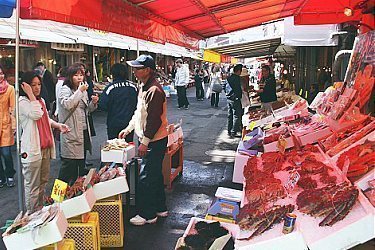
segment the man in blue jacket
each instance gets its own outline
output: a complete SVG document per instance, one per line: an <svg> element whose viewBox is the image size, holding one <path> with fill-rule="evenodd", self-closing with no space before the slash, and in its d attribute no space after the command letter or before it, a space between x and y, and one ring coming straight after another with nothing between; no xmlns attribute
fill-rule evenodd
<svg viewBox="0 0 375 250"><path fill-rule="evenodd" d="M136 109L137 105L137 89L133 82L126 80L128 79L127 72L127 67L123 64L115 63L111 68L111 73L113 77L113 82L106 87L100 97L99 105L99 109L108 112L107 117L107 129L108 139L112 139L117 138L119 133L121 132L124 127L127 127ZM125 139L128 143L133 141L134 132L127 134Z"/></svg>

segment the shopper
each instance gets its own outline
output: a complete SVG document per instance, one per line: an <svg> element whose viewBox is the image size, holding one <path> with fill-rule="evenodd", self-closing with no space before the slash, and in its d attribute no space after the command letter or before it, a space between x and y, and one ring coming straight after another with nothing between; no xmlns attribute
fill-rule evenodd
<svg viewBox="0 0 375 250"><path fill-rule="evenodd" d="M69 127L61 123L57 123L48 117L45 101L40 97L42 81L41 77L32 71L23 73L19 102L19 109L20 125L22 129L21 140L22 169L24 178L24 183L26 207L28 211L33 212L39 210L43 205L43 200L46 184L48 183L50 170L50 160L55 158L55 146L51 127L58 129L63 133L69 132Z"/></svg>
<svg viewBox="0 0 375 250"><path fill-rule="evenodd" d="M58 76L58 80L56 84L56 97L58 97L62 86L66 78L67 74L68 67L62 67L59 71ZM54 115L58 120L58 114L59 110L58 109L59 107L56 102L56 109Z"/></svg>
<svg viewBox="0 0 375 250"><path fill-rule="evenodd" d="M137 79L141 81L143 85L140 91L137 109L129 124L124 130L120 132L119 137L123 138L134 130L139 138L140 142L138 149L138 155L143 158L143 164L139 177L139 182L137 190L136 199L138 214L130 220L130 224L141 225L153 223L157 222L157 217L166 217L168 214L164 189L162 170L162 163L166 149L168 139L167 124L168 126L167 115L167 108L166 97L161 85L157 81L155 77L155 63L153 58L148 55L141 55L136 60L126 62L134 69L134 73Z"/></svg>
<svg viewBox="0 0 375 250"><path fill-rule="evenodd" d="M47 71L45 64L42 62L38 62L35 68L37 68L41 71L41 75L43 83L43 87L41 88L45 88L48 94L48 100L44 100L47 102L48 102L48 107L52 108L52 103L56 101L55 88L55 86L56 82L52 74L48 69Z"/></svg>
<svg viewBox="0 0 375 250"><path fill-rule="evenodd" d="M14 187L14 181L13 177L15 173L11 151L11 147L14 143L14 135L16 127L16 123L13 114L15 106L15 92L14 87L7 82L5 73L3 68L0 64L0 188L6 185L9 187ZM2 160L5 160L3 165Z"/></svg>
<svg viewBox="0 0 375 250"><path fill-rule="evenodd" d="M218 107L219 99L220 92L222 91L222 87L221 83L222 81L222 77L219 65L215 65L212 69L210 86L211 94L211 107Z"/></svg>
<svg viewBox="0 0 375 250"><path fill-rule="evenodd" d="M199 68L196 68L195 71L195 76L194 76L196 92L196 98L199 102L200 101L204 100L204 96L203 79L203 70L199 70Z"/></svg>
<svg viewBox="0 0 375 250"><path fill-rule="evenodd" d="M177 59L176 62L176 67L177 69L175 79L175 86L177 91L178 99L178 109L185 108L185 109L189 109L189 103L186 94L186 90L188 86L190 78L189 77L189 69L183 63L182 59Z"/></svg>
<svg viewBox="0 0 375 250"><path fill-rule="evenodd" d="M243 65L238 63L233 69L233 73L227 80L227 84L229 84L230 89L230 93L226 93L227 97L228 113L228 135L231 137L241 137L238 133L242 131L241 125L242 111L241 99L242 97L241 81L240 76L242 71Z"/></svg>
<svg viewBox="0 0 375 250"><path fill-rule="evenodd" d="M261 100L262 106L262 107L266 112L268 114L272 113L272 103L277 100L276 91L276 81L274 75L270 73L271 71L270 66L266 65L263 65L261 69L262 71L262 77L260 81L259 88L258 92Z"/></svg>
<svg viewBox="0 0 375 250"><path fill-rule="evenodd" d="M94 111L97 107L98 97L93 95L90 102L87 94L88 84L84 83L84 72L80 65L74 64L68 68L67 77L60 91L58 98L59 112L58 116L60 121L64 121L69 126L71 131L69 133L61 135L61 157L62 165L59 174L59 179L73 185L78 176L86 175L85 164L85 150L91 151L92 149L90 133L90 126L88 120L88 113Z"/></svg>
<svg viewBox="0 0 375 250"><path fill-rule="evenodd" d="M101 96L98 108L104 111L108 112L107 117L107 131L108 139L112 139L117 138L122 129L128 126L131 119L137 107L137 89L133 82L129 81L127 74L128 70L126 66L119 63L115 63L111 68L111 74L113 77L113 82L108 85L104 90ZM128 142L133 142L134 132L130 132L125 139Z"/></svg>

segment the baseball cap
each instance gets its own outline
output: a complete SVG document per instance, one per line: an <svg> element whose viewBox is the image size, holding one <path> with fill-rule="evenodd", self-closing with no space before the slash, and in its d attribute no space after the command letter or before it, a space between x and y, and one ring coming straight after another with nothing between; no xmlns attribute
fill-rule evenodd
<svg viewBox="0 0 375 250"><path fill-rule="evenodd" d="M155 62L152 56L142 54L144 55L140 55L137 59L131 61L127 61L127 64L132 67L139 68L144 68L148 67L154 70L156 70L156 67Z"/></svg>

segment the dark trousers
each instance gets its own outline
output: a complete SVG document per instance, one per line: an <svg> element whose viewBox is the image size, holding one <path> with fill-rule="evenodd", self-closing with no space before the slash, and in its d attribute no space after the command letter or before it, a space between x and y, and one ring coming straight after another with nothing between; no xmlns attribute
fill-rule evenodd
<svg viewBox="0 0 375 250"><path fill-rule="evenodd" d="M212 108L213 106L218 107L219 99L219 94L221 93L212 92L211 97L211 104Z"/></svg>
<svg viewBox="0 0 375 250"><path fill-rule="evenodd" d="M199 83L197 83L196 87L195 85L196 89L196 98L199 99L204 99L204 90L201 82Z"/></svg>
<svg viewBox="0 0 375 250"><path fill-rule="evenodd" d="M87 174L87 170L85 168L85 160L83 159L70 159L61 157L61 166L58 179L63 181L69 184L70 185L74 184L74 183L78 177Z"/></svg>
<svg viewBox="0 0 375 250"><path fill-rule="evenodd" d="M108 138L109 140L113 139L118 138L119 133L124 129L118 128L107 128L107 132ZM133 131L125 137L125 141L129 143L129 142L133 142L134 135L134 131Z"/></svg>
<svg viewBox="0 0 375 250"><path fill-rule="evenodd" d="M241 127L242 107L241 102L240 100L233 101L227 100L228 104L228 133L234 133L239 132L242 130Z"/></svg>
<svg viewBox="0 0 375 250"><path fill-rule="evenodd" d="M136 204L139 215L144 218L148 220L156 217L156 212L162 212L167 210L166 201L162 171L162 164L167 144L168 137L164 137L166 138L153 142L148 145L149 150L147 154L143 159L140 172L136 196Z"/></svg>
<svg viewBox="0 0 375 250"><path fill-rule="evenodd" d="M12 178L16 172L14 169L13 160L11 152L11 146L7 146L5 147L0 147L0 180L6 181L6 178ZM4 159L4 164L2 163L2 159ZM5 165L5 166L2 165L6 164Z"/></svg>
<svg viewBox="0 0 375 250"><path fill-rule="evenodd" d="M84 138L84 159L73 159L61 157L61 167L59 173L59 179L69 184L70 185L74 184L74 183L78 177L86 175L88 172L85 167L86 165L86 151L89 150L90 140L88 130L84 130L83 132Z"/></svg>
<svg viewBox="0 0 375 250"><path fill-rule="evenodd" d="M185 86L176 86L178 99L178 107L180 108L184 107L188 107L189 105L189 104L186 94L186 90Z"/></svg>

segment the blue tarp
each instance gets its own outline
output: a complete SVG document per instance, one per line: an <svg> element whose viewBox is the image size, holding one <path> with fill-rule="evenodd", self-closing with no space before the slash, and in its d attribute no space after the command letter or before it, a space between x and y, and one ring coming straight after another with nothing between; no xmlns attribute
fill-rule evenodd
<svg viewBox="0 0 375 250"><path fill-rule="evenodd" d="M0 0L0 18L8 18L12 16L13 10L15 8L16 4L16 0Z"/></svg>

